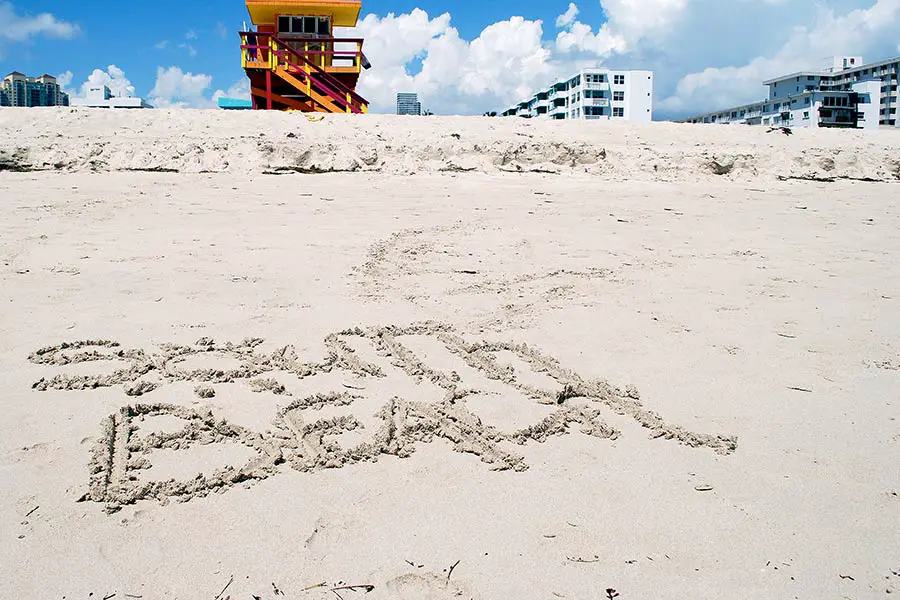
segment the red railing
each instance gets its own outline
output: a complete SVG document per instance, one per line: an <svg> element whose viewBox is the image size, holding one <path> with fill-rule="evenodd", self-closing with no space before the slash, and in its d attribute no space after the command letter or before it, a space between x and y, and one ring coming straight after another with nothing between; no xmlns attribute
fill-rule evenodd
<svg viewBox="0 0 900 600"><path fill-rule="evenodd" d="M265 63L265 68L273 70L281 68L296 76L300 76L306 84L316 87L321 93L331 98L344 110L357 113L367 112L368 102L338 78L328 72L328 68L341 68L333 63L335 59L350 59L358 74L366 59L362 52L363 39L353 38L310 38L286 40L272 34L249 31L241 33L241 42L242 60L244 68L253 68L254 64ZM354 43L358 49L354 52L334 49L334 43ZM304 50L296 50L287 43L304 43Z"/></svg>
<svg viewBox="0 0 900 600"><path fill-rule="evenodd" d="M290 47L285 45L283 41L276 37L275 41L283 45L283 48L275 51L276 56L282 56L286 53L296 59L315 72L317 79L324 82L330 87L350 96L350 98L358 103L356 107L361 109L362 105L366 105L368 102L340 80L301 54ZM346 99L340 97L335 95L325 86L323 86L325 92L334 99L346 104Z"/></svg>
<svg viewBox="0 0 900 600"><path fill-rule="evenodd" d="M353 112L367 112L368 102L326 69L341 66L332 64L335 58L339 60L350 59L358 74L366 59L361 51L363 40L355 38L310 38L286 40L272 34L255 32L241 32L242 44L242 61L245 68L252 68L254 63L265 63L267 68L274 70L280 67L295 75L301 76L309 86L314 85L344 109ZM343 51L334 49L334 43L356 43L357 51ZM291 47L288 42L304 44L304 50L297 50Z"/></svg>
<svg viewBox="0 0 900 600"><path fill-rule="evenodd" d="M362 49L364 40L360 38L342 38L326 37L304 38L287 38L268 33L252 32L240 32L245 61L267 61L271 38L286 46L291 44L304 44L304 49L300 50L294 49L296 53L320 59L310 61L324 68L342 66L332 64L334 60L345 61L351 61L349 67L356 69L358 73L366 62ZM335 44L355 44L356 50L338 50L334 48Z"/></svg>

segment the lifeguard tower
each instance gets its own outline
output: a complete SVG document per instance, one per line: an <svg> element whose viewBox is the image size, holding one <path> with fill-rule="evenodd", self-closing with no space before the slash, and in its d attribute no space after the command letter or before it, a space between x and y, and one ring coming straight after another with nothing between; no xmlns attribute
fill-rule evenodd
<svg viewBox="0 0 900 600"><path fill-rule="evenodd" d="M354 27L357 23L361 7L361 0L245 0L255 31L241 32L242 65L250 80L253 109L338 113L368 113L368 102L355 92L361 71L370 67L362 51L363 39L334 38L334 27Z"/></svg>

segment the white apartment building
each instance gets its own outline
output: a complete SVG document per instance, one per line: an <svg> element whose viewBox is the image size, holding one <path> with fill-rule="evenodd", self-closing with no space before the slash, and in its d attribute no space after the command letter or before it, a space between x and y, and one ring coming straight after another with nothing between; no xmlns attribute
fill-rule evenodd
<svg viewBox="0 0 900 600"><path fill-rule="evenodd" d="M90 87L87 91L85 98L71 98L71 105L78 107L105 108L153 108L153 106L140 98L128 96L113 96L109 88L104 85Z"/></svg>
<svg viewBox="0 0 900 600"><path fill-rule="evenodd" d="M861 57L840 56L829 59L824 69L798 72L765 81L769 89L767 100L683 119L682 122L701 123L774 125L797 127L841 127L870 129L886 126L900 127L900 122L897 118L897 79L900 68L900 58L866 65Z"/></svg>
<svg viewBox="0 0 900 600"><path fill-rule="evenodd" d="M652 121L653 75L652 71L615 71L603 68L594 68L583 70L538 92L531 98L523 101L503 112L501 116L513 116L532 118L600 120L618 119L636 122L648 122Z"/></svg>

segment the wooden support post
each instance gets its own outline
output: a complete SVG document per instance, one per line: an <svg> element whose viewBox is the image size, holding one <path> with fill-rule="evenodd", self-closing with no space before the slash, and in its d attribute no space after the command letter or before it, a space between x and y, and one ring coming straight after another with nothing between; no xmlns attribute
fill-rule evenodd
<svg viewBox="0 0 900 600"><path fill-rule="evenodd" d="M266 70L266 92L267 110L273 110L272 97L272 87L271 70Z"/></svg>

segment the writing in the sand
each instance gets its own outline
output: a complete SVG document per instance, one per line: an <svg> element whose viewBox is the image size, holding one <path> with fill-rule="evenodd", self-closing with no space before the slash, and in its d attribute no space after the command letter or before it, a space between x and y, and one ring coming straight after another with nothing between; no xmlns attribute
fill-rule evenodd
<svg viewBox="0 0 900 600"><path fill-rule="evenodd" d="M418 445L440 439L449 441L456 452L470 453L495 470L525 470L528 464L515 449L577 431L600 439L617 439L623 432L603 420L604 413L627 415L652 435L728 455L736 449L736 438L695 433L670 423L643 406L635 387L618 388L602 380L584 378L529 345L494 341L471 341L446 325L429 322L403 327L352 328L325 337L325 358L312 362L302 361L292 345L266 350L264 340L252 337L237 343L220 343L205 337L190 345L164 344L154 350L126 349L112 340L75 341L39 349L29 356L30 361L58 371L34 383L34 390L88 390L121 386L130 403L104 419L90 459L90 483L84 499L117 506L147 499L186 500L271 477L287 468L307 472L378 460L383 455L409 457ZM184 481L152 479L154 452L164 449L185 451L197 445L238 443L252 450L252 457L244 464L228 466ZM277 401L269 429L257 432L216 416L225 406L216 404L216 388L238 384L249 393L271 394ZM203 410L183 402L153 402L167 389L182 389L187 382L194 386L194 394L208 404ZM86 363L118 366L107 374L63 374L67 366ZM181 428L156 432L148 423L161 416L174 417ZM510 425L508 418L520 407L532 422ZM491 411L491 403L497 403L502 409Z"/></svg>

